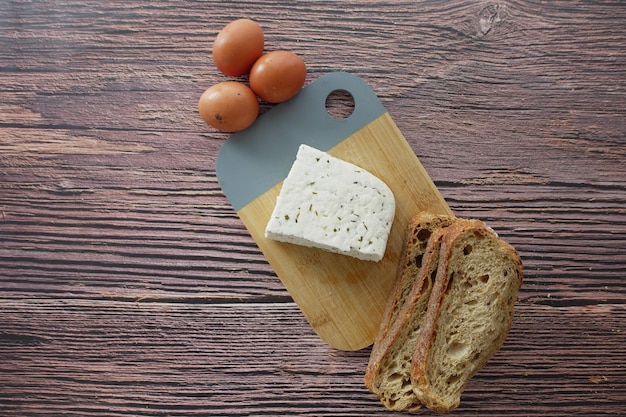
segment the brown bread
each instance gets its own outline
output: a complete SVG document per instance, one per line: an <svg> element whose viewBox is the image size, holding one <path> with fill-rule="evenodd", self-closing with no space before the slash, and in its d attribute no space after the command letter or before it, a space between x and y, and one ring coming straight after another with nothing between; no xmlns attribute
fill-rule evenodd
<svg viewBox="0 0 626 417"><path fill-rule="evenodd" d="M507 336L512 323L514 306L523 277L521 258L513 247L499 239L495 233L478 220L469 220L455 223L448 228L441 243L440 260L434 284L413 355L411 377L414 392L419 401L436 412L448 412L458 406L461 394L470 378L476 374L499 349Z"/></svg>
<svg viewBox="0 0 626 417"><path fill-rule="evenodd" d="M364 379L366 385L381 401L387 408L394 410L415 409L420 407L410 385L410 360L417 337L417 331L426 308L439 257L439 246L444 228L457 220L453 217L422 212L412 218L407 230L401 264L395 286L389 298L383 320L374 344Z"/></svg>
<svg viewBox="0 0 626 417"><path fill-rule="evenodd" d="M417 341L417 337L422 320L425 316L429 298L433 284L432 280L435 275L439 257L440 242L443 235L442 230L434 231L429 241L421 268L410 267L404 272L413 274L414 285L406 298L385 338L373 348L364 379L366 385L388 409L398 411L407 409L412 410L420 408L421 404L413 391L411 380L411 360Z"/></svg>
<svg viewBox="0 0 626 417"><path fill-rule="evenodd" d="M405 241L401 258L401 262L396 281L393 289L388 298L385 311L374 344L374 350L379 345L393 324L395 319L411 289L418 275L422 262L423 257L431 235L434 231L452 224L456 219L455 217L443 215L437 215L423 211L414 216L411 220L406 230Z"/></svg>

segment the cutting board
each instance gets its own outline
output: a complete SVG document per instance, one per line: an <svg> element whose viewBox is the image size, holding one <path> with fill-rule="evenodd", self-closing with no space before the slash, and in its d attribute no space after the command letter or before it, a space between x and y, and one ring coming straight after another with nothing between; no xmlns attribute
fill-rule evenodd
<svg viewBox="0 0 626 417"><path fill-rule="evenodd" d="M373 343L384 311L387 299L395 281L407 226L411 217L422 210L451 215L450 209L413 151L374 92L360 77L344 72L337 72L322 76L306 87L293 99L275 106L260 117L250 128L232 135L222 146L216 161L217 176L222 189L260 249L306 318L320 338L335 348L343 350L358 350ZM380 262L363 261L343 255L271 240L264 237L264 232L282 185L295 159L298 147L302 142L367 170L385 182L393 191L396 201L396 212L384 257ZM354 109L348 117L336 119L330 115L326 106L327 98L336 91L347 92L354 99Z"/></svg>

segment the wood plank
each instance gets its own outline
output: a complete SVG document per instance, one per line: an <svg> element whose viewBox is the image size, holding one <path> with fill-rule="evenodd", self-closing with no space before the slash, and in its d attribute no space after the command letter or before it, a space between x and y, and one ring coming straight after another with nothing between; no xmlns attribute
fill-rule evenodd
<svg viewBox="0 0 626 417"><path fill-rule="evenodd" d="M56 196L41 190L37 192L9 188L3 195L3 238L0 262L4 277L5 290L14 295L42 292L55 296L133 298L143 297L180 299L197 297L234 298L260 298L287 295L254 243L236 217L222 202L224 217L211 214L211 199L206 205L208 212L203 212L205 197L201 190L198 196L180 197L179 191L160 191L158 197L137 195L130 190L120 193L113 202L111 196L100 189L86 200L82 194ZM607 196L568 208L554 207L559 195L552 193L542 197L534 193L530 202L527 187L495 186L469 186L459 189L442 187L442 192L459 215L482 218L519 250L524 261L527 276L521 293L534 299L570 300L577 303L624 302L626 289L622 274L626 260L622 248L626 246L626 223L619 204L626 205L624 195L611 202ZM501 202L504 193L522 196L522 201ZM491 196L492 201L477 196Z"/></svg>
<svg viewBox="0 0 626 417"><path fill-rule="evenodd" d="M245 14L266 27L269 49L286 48L301 54L309 66L308 82L329 71L348 70L370 83L456 215L483 218L521 252L526 271L515 326L502 351L472 381L456 414L501 416L622 415L626 405L625 341L626 267L626 114L626 10L621 2L445 1L244 2L107 2L66 0L31 2L0 0L0 359L0 414L8 416L39 415L389 415L361 383L369 350L347 353L332 350L317 338L223 196L215 178L215 156L227 135L210 131L196 115L196 99L206 87L222 79L210 66L210 39L224 24Z"/></svg>
<svg viewBox="0 0 626 417"><path fill-rule="evenodd" d="M31 299L27 300L5 300L0 306L0 315L4 318L0 341L3 357L0 364L0 406L5 416L30 415L63 412L72 415L201 415L391 415L364 386L362 380L370 349L353 352L338 351L321 342L292 303L266 304L199 304ZM623 305L607 305L600 307L556 307L519 303L512 333L502 349L470 383L455 415L499 415L503 409L512 416L584 414L589 415L609 415L626 406L626 392L623 345L626 340L626 310Z"/></svg>

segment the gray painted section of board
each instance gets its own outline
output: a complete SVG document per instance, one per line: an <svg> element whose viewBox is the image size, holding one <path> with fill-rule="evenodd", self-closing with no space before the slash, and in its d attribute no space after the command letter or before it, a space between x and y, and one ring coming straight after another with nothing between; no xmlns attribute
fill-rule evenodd
<svg viewBox="0 0 626 417"><path fill-rule="evenodd" d="M234 134L222 145L216 161L216 171L219 185L237 212L286 178L293 163L299 146L303 143L323 151L327 151L385 113L384 107L374 92L360 77L344 72L334 72L322 76L303 89L293 98L272 108L264 114L248 129ZM354 110L351 115L343 119L336 119L330 116L326 108L326 100L334 91L347 91L354 98Z"/></svg>

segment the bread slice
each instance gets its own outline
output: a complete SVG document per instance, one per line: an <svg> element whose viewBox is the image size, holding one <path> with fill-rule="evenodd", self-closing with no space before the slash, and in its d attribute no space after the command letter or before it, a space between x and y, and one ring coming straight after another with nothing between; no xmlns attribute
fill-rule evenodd
<svg viewBox="0 0 626 417"><path fill-rule="evenodd" d="M421 212L414 216L407 227L401 262L395 285L389 296L385 311L373 346L364 380L366 385L381 401L386 407L393 410L416 409L420 407L410 385L410 359L412 355L411 345L415 345L418 328L425 311L432 284L431 278L438 263L440 241L443 233L439 231L456 221L454 216L438 215L427 212ZM396 320L403 308L402 320ZM422 264L428 264L422 274ZM407 339L411 339L408 344L402 345ZM394 336L387 337L390 331Z"/></svg>
<svg viewBox="0 0 626 417"><path fill-rule="evenodd" d="M436 229L431 236L423 255L423 260L419 268L413 263L406 265L399 279L406 279L413 284L408 294L400 300L392 300L401 302L396 317L384 338L373 348L364 378L365 384L379 399L388 409L396 411L419 409L421 405L414 392L411 383L411 360L417 341L418 332L425 314L438 264L440 244L444 234L442 229Z"/></svg>
<svg viewBox="0 0 626 417"><path fill-rule="evenodd" d="M401 257L401 265L398 271L398 276L395 282L394 287L388 298L385 311L374 342L373 351L379 345L391 327L411 289L418 275L430 236L436 230L449 225L456 221L456 217L444 215L437 215L424 211L414 216L410 221L406 231L405 240Z"/></svg>
<svg viewBox="0 0 626 417"><path fill-rule="evenodd" d="M499 239L495 233L479 220L466 220L449 226L441 243L441 255L435 280L412 360L411 378L415 395L424 405L437 412L448 412L458 406L461 394L470 378L476 374L499 349L507 336L513 320L513 309L523 277L521 258L513 247Z"/></svg>

